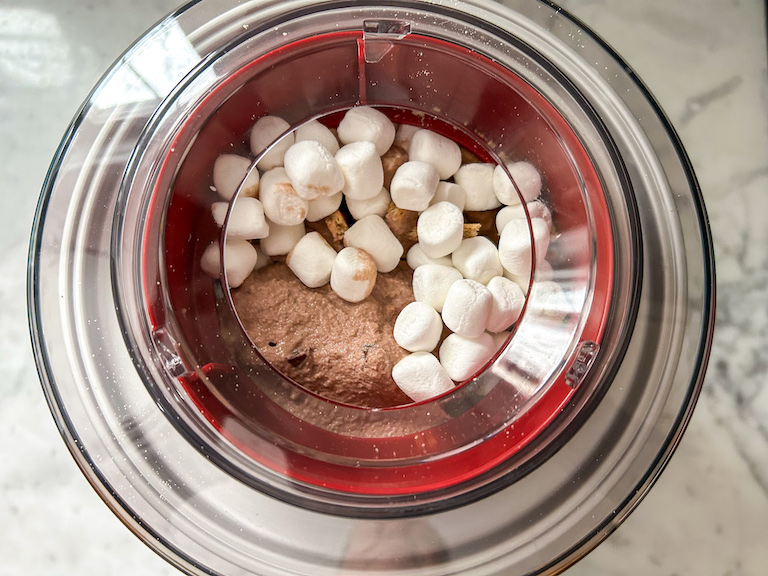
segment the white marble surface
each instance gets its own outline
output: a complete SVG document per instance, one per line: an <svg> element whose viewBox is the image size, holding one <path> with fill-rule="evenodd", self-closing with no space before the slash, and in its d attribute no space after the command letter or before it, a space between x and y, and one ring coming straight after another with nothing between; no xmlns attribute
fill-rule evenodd
<svg viewBox="0 0 768 576"><path fill-rule="evenodd" d="M681 136L697 172L706 201L714 234L718 277L718 327L704 391L686 436L660 481L634 514L593 553L566 573L572 576L704 575L761 576L768 572L768 360L768 230L764 223L768 210L768 97L764 4L756 0L656 0L637 2L622 0L565 0L561 3L603 36L633 66L659 100ZM28 341L25 302L26 251L33 213L48 164L69 121L100 75L134 38L175 6L175 0L72 0L2 0L0 11L0 196L5 220L0 228L0 341L6 368L0 392L0 576L71 575L172 575L178 573L137 540L104 506L74 464L53 424L38 382Z"/></svg>

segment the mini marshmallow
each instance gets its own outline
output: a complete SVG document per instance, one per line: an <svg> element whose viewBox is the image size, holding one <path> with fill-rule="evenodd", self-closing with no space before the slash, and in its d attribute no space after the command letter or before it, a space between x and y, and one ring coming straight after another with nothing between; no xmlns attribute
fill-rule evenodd
<svg viewBox="0 0 768 576"><path fill-rule="evenodd" d="M285 120L275 116L264 116L255 123L250 134L250 144L252 156L257 157L277 139L282 134L289 130L290 126ZM295 134L291 131L281 138L257 161L257 166L262 172L283 165L285 152L295 143Z"/></svg>
<svg viewBox="0 0 768 576"><path fill-rule="evenodd" d="M495 168L493 176L493 189L499 201L507 205L516 205L521 203L520 194L526 203L534 201L541 195L542 181L539 171L529 162L521 161L507 164L506 167L519 190L520 196L508 175L500 165Z"/></svg>
<svg viewBox="0 0 768 576"><path fill-rule="evenodd" d="M386 188L382 188L379 193L369 199L363 200L356 200L346 197L346 204L350 213L355 220L360 220L370 215L376 215L383 218L389 208L391 201L390 195Z"/></svg>
<svg viewBox="0 0 768 576"><path fill-rule="evenodd" d="M455 386L449 375L434 355L427 352L416 352L405 357L392 368L392 377L398 387L415 402L425 401L452 390Z"/></svg>
<svg viewBox="0 0 768 576"><path fill-rule="evenodd" d="M299 224L304 221L308 210L308 201L299 196L291 182L287 173L283 167L275 167L262 175L260 190L260 198L266 217L271 221L282 226L291 226Z"/></svg>
<svg viewBox="0 0 768 576"><path fill-rule="evenodd" d="M499 239L499 256L502 266L513 275L520 276L530 276L532 261L532 248L527 220L513 219L505 226ZM545 258L549 243L550 233L546 222L540 218L532 218L531 223L531 229L533 233L536 250L536 257L539 262Z"/></svg>
<svg viewBox="0 0 768 576"><path fill-rule="evenodd" d="M419 215L417 223L417 234L421 248L426 255L432 258L437 258L445 256L451 253L462 244L464 220L462 211L456 206L448 202L440 202L429 207Z"/></svg>
<svg viewBox="0 0 768 576"><path fill-rule="evenodd" d="M493 298L487 287L480 283L469 279L463 279L455 282L449 287L442 309L442 317L446 326L454 332L470 338L475 338L479 336L485 331L492 306Z"/></svg>
<svg viewBox="0 0 768 576"><path fill-rule="evenodd" d="M405 124L400 124L397 128L394 144L400 147L407 152L409 151L413 135L422 128L421 127Z"/></svg>
<svg viewBox="0 0 768 576"><path fill-rule="evenodd" d="M414 296L417 301L426 303L432 307L438 312L442 312L444 303L450 286L455 282L462 279L461 273L451 266L447 266L436 264L425 264L415 269L413 274L412 285Z"/></svg>
<svg viewBox="0 0 768 576"><path fill-rule="evenodd" d="M490 314L486 328L489 332L496 333L504 331L519 319L525 300L525 296L517 283L503 277L500 276L492 278L487 287L493 298L493 302Z"/></svg>
<svg viewBox="0 0 768 576"><path fill-rule="evenodd" d="M452 262L451 257L447 256L439 258L430 258L424 253L419 243L415 243L408 251L406 258L407 263L410 268L414 270L421 266L428 264L437 264L452 267Z"/></svg>
<svg viewBox="0 0 768 576"><path fill-rule="evenodd" d="M454 183L440 181L437 186L435 193L430 203L430 206L443 201L449 202L457 206L462 212L465 207L466 193L462 187Z"/></svg>
<svg viewBox="0 0 768 576"><path fill-rule="evenodd" d="M503 331L491 335L492 337L497 351L501 350L506 344L507 340L511 336L511 331Z"/></svg>
<svg viewBox="0 0 768 576"><path fill-rule="evenodd" d="M461 151L458 144L448 138L426 129L422 129L415 132L412 136L409 151L409 159L431 163L437 170L441 180L449 179L460 167L462 162Z"/></svg>
<svg viewBox="0 0 768 576"><path fill-rule="evenodd" d="M482 369L498 350L493 338L490 334L483 332L476 338L470 338L457 334L451 334L445 339L440 347L439 354L440 362L452 380L460 382L468 379Z"/></svg>
<svg viewBox="0 0 768 576"><path fill-rule="evenodd" d="M554 273L552 266L547 260L542 260L536 264L535 280L538 282L550 281L553 279ZM504 272L503 277L515 282L521 289L523 293L527 295L529 289L530 277L530 272L523 275L516 275L511 273L505 269Z"/></svg>
<svg viewBox="0 0 768 576"><path fill-rule="evenodd" d="M335 155L338 151L340 146L336 137L330 129L316 120L312 120L295 129L295 141L297 142L310 140L317 141L325 147L331 155Z"/></svg>
<svg viewBox="0 0 768 576"><path fill-rule="evenodd" d="M343 194L339 192L331 196L322 197L308 202L308 207L306 217L307 222L316 222L328 216L337 210L338 210L343 199Z"/></svg>
<svg viewBox="0 0 768 576"><path fill-rule="evenodd" d="M556 321L561 321L569 314L574 312L573 308L561 286L557 283L553 281L534 281L533 294L529 305L532 314L536 315L540 314L543 316Z"/></svg>
<svg viewBox="0 0 768 576"><path fill-rule="evenodd" d="M513 206L506 206L497 212L496 219L496 226L498 234L500 235L507 223L513 219L525 219L526 215L522 204L518 204ZM525 204L531 218L543 218L551 229L552 223L552 218L550 210L541 201L535 201Z"/></svg>
<svg viewBox="0 0 768 576"><path fill-rule="evenodd" d="M468 211L483 211L495 209L501 205L493 190L493 175L495 165L486 163L472 163L461 166L454 176L455 182L463 188L466 194L466 199L464 209Z"/></svg>
<svg viewBox="0 0 768 576"><path fill-rule="evenodd" d="M255 247L246 240L235 239L226 241L225 248L225 269L227 282L230 288L238 288L251 273L259 260L259 254ZM201 267L206 274L214 279L219 279L221 272L220 247L219 242L215 242L206 248L201 257Z"/></svg>
<svg viewBox="0 0 768 576"><path fill-rule="evenodd" d="M442 333L443 323L439 314L428 304L416 301L408 304L402 309L395 322L393 330L393 336L398 345L411 352L431 352L437 345Z"/></svg>
<svg viewBox="0 0 768 576"><path fill-rule="evenodd" d="M372 198L381 191L384 181L384 176L381 158L377 153L375 145L371 142L365 141L359 141L345 145L335 154L335 159L344 177L344 184L342 191L347 199L364 200Z"/></svg>
<svg viewBox="0 0 768 576"><path fill-rule="evenodd" d="M377 275L376 265L372 257L364 250L352 247L348 247L341 250L337 255L333 264L330 280L331 289L343 300L354 303L362 301L370 294L374 287Z"/></svg>
<svg viewBox="0 0 768 576"><path fill-rule="evenodd" d="M366 251L374 259L378 271L384 273L391 272L397 266L404 251L403 247L382 218L375 215L369 215L353 224L344 234L344 245L348 247L355 247Z"/></svg>
<svg viewBox="0 0 768 576"><path fill-rule="evenodd" d="M327 284L330 280L332 269L336 256L336 252L318 232L310 232L302 237L287 256L286 263L301 282L309 288L316 288Z"/></svg>
<svg viewBox="0 0 768 576"><path fill-rule="evenodd" d="M316 141L306 140L294 144L285 152L284 165L291 183L299 196L309 201L324 197L331 196L341 191L344 185L344 177L335 159L322 144Z"/></svg>
<svg viewBox="0 0 768 576"><path fill-rule="evenodd" d="M258 199L250 197L239 197L234 204L228 223L227 238L232 239L246 239L246 240L263 238L268 235L269 231L262 204ZM213 217L219 228L224 225L229 206L228 202L214 202L211 207Z"/></svg>
<svg viewBox="0 0 768 576"><path fill-rule="evenodd" d="M299 224L290 226L283 226L267 220L269 227L269 235L260 241L261 247L265 254L272 256L279 256L288 254L305 234L305 228L303 222Z"/></svg>
<svg viewBox="0 0 768 576"><path fill-rule="evenodd" d="M420 211L427 209L436 190L439 179L438 171L430 164L418 161L408 161L398 168L392 180L390 192L393 201L397 207L405 210Z"/></svg>
<svg viewBox="0 0 768 576"><path fill-rule="evenodd" d="M259 172L255 169L248 173L251 163L251 159L233 154L222 154L215 160L213 168L213 184L220 196L227 201L233 198L244 179L241 196L257 197L259 189Z"/></svg>
<svg viewBox="0 0 768 576"><path fill-rule="evenodd" d="M503 269L499 257L498 249L494 243L484 236L478 236L462 240L459 246L452 254L452 264L465 277L487 285L492 278L503 275Z"/></svg>
<svg viewBox="0 0 768 576"><path fill-rule="evenodd" d="M374 143L378 156L383 155L391 146L395 137L395 126L382 112L367 106L359 106L349 110L341 121L338 127L338 137L342 144L349 144L353 142L366 141Z"/></svg>

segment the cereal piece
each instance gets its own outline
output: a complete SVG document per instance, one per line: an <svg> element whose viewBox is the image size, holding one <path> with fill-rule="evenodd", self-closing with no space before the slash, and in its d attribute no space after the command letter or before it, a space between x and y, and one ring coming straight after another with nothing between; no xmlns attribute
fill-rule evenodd
<svg viewBox="0 0 768 576"><path fill-rule="evenodd" d="M397 145L393 145L381 158L384 175L384 187L389 190L393 176L401 165L408 161L408 156L407 152Z"/></svg>
<svg viewBox="0 0 768 576"><path fill-rule="evenodd" d="M344 177L344 184L342 191L346 198L356 200L367 200L378 194L383 187L384 177L381 159L377 153L375 145L371 142L365 141L348 143L340 149L334 157Z"/></svg>
<svg viewBox="0 0 768 576"><path fill-rule="evenodd" d="M517 283L503 277L499 276L492 279L487 286L493 298L493 302L486 330L493 333L501 332L506 330L519 319L526 298Z"/></svg>
<svg viewBox="0 0 768 576"><path fill-rule="evenodd" d="M287 256L286 263L301 282L309 288L316 288L327 284L330 280L331 273L336 256L336 252L322 237L318 232L310 232L302 237Z"/></svg>
<svg viewBox="0 0 768 576"><path fill-rule="evenodd" d="M247 239L245 240L264 238L269 232L262 204L258 199L250 197L240 197L235 202L229 219L227 231L227 238L232 239ZM224 225L229 206L229 202L214 202L211 207L214 220L220 228Z"/></svg>
<svg viewBox="0 0 768 576"><path fill-rule="evenodd" d="M261 247L265 254L272 256L280 256L288 254L305 234L305 228L303 223L289 226L284 226L267 220L269 227L269 235L260 240Z"/></svg>
<svg viewBox="0 0 768 576"><path fill-rule="evenodd" d="M263 172L283 165L285 152L295 143L295 136L293 132L288 133L276 142L277 138L289 130L291 126L284 120L275 116L264 116L255 123L250 133L250 144L252 156L257 157L275 141L275 144L257 161L257 167Z"/></svg>
<svg viewBox="0 0 768 576"><path fill-rule="evenodd" d="M462 240L461 245L452 253L452 265L461 272L464 277L474 280L482 284L487 284L492 278L503 275L503 270L496 245L484 236L479 236Z"/></svg>
<svg viewBox="0 0 768 576"><path fill-rule="evenodd" d="M252 272L260 259L260 255L256 248L246 240L234 239L226 241L224 260L226 279L230 288L238 288ZM221 274L220 246L217 241L206 248L201 257L201 267L206 274L214 279L219 279Z"/></svg>
<svg viewBox="0 0 768 576"><path fill-rule="evenodd" d="M285 153L284 163L286 172L298 195L307 200L313 200L327 196L331 196L341 191L344 185L344 177L335 159L321 143L310 140L293 144Z"/></svg>
<svg viewBox="0 0 768 576"><path fill-rule="evenodd" d="M387 188L382 188L379 193L369 199L363 200L355 200L350 198L346 198L346 205L352 217L356 220L360 220L370 215L376 215L382 217L386 215L391 203L391 198Z"/></svg>
<svg viewBox="0 0 768 576"><path fill-rule="evenodd" d="M505 226L502 232L499 244L499 256L502 266L513 275L526 277L530 275L532 263L532 248L527 220L513 219ZM540 218L532 218L531 224L536 250L537 263L545 258L549 243L549 228L544 220Z"/></svg>
<svg viewBox="0 0 768 576"><path fill-rule="evenodd" d="M340 248L343 244L344 236L349 227L343 214L338 210L325 218L325 223L331 235L333 244L339 243Z"/></svg>
<svg viewBox="0 0 768 576"><path fill-rule="evenodd" d="M417 226L418 241L424 253L431 258L437 258L448 255L456 249L462 242L464 228L463 213L455 205L448 202L441 202L427 208L427 209L419 215Z"/></svg>
<svg viewBox="0 0 768 576"><path fill-rule="evenodd" d="M415 211L422 211L429 207L429 203L434 195L439 180L439 176L436 169L430 164L418 161L407 161L397 170L392 180L390 191L393 202L398 208Z"/></svg>
<svg viewBox="0 0 768 576"><path fill-rule="evenodd" d="M338 151L340 147L337 139L331 130L321 123L316 120L312 120L297 128L295 132L295 142L310 140L317 141L325 147L331 155L335 155Z"/></svg>
<svg viewBox="0 0 768 576"><path fill-rule="evenodd" d="M422 129L415 132L412 136L408 153L410 160L427 162L436 168L441 180L449 179L461 167L461 152L459 146L451 140L430 130Z"/></svg>
<svg viewBox="0 0 768 576"><path fill-rule="evenodd" d="M260 198L266 217L273 222L282 226L291 226L299 224L304 221L308 210L308 200L299 197L284 167L277 167L268 171L262 176L260 190Z"/></svg>
<svg viewBox="0 0 768 576"><path fill-rule="evenodd" d="M466 196L464 210L471 211L483 211L495 209L501 205L493 190L493 175L495 165L486 163L474 163L472 164L465 164L461 166L454 176L455 182L465 190Z"/></svg>
<svg viewBox="0 0 768 576"><path fill-rule="evenodd" d="M316 222L331 215L338 210L343 199L343 194L339 192L331 196L322 197L308 202L308 207L306 217L307 222Z"/></svg>
<svg viewBox="0 0 768 576"><path fill-rule="evenodd" d="M400 124L397 128L394 144L398 146L408 154L413 135L422 127L405 124Z"/></svg>
<svg viewBox="0 0 768 576"><path fill-rule="evenodd" d="M457 334L450 334L443 342L439 350L439 360L452 380L460 382L468 379L480 371L498 350L493 338L490 334L483 332L476 338L470 338Z"/></svg>
<svg viewBox="0 0 768 576"><path fill-rule="evenodd" d="M415 243L408 251L406 255L406 260L409 267L414 270L421 266L428 264L437 264L452 267L452 262L451 257L447 256L439 258L430 258L424 253L419 243Z"/></svg>
<svg viewBox="0 0 768 576"><path fill-rule="evenodd" d="M213 184L221 198L228 201L233 198L245 178L240 196L257 197L259 189L259 172L254 169L249 174L251 159L233 154L222 154L214 161L213 172Z"/></svg>
<svg viewBox="0 0 768 576"><path fill-rule="evenodd" d="M453 389L455 385L446 371L435 356L427 352L415 352L404 358L392 368L392 377L399 388L415 402L425 401L440 395Z"/></svg>
<svg viewBox="0 0 768 576"><path fill-rule="evenodd" d="M526 203L534 201L541 195L542 181L539 171L529 162L521 161L507 164L506 167L519 190L519 196L512 181L500 165L495 168L493 176L493 188L496 196L501 203L508 205L516 205L521 203L520 195Z"/></svg>
<svg viewBox="0 0 768 576"><path fill-rule="evenodd" d="M446 326L454 332L470 338L475 338L484 333L492 307L493 298L487 287L480 283L470 279L464 279L454 282L449 288L442 308L442 317Z"/></svg>
<svg viewBox="0 0 768 576"><path fill-rule="evenodd" d="M526 215L522 204L518 204L513 206L506 206L499 211L496 216L496 227L499 234L500 235L505 225L512 219L526 219ZM550 228L552 227L552 218L550 210L541 201L535 201L525 204L531 218L541 218L545 220Z"/></svg>
<svg viewBox="0 0 768 576"><path fill-rule="evenodd" d="M370 215L358 221L345 232L344 239L345 246L359 248L366 251L374 260L378 271L384 273L391 272L398 264L403 253L403 247L381 217L374 215Z"/></svg>
<svg viewBox="0 0 768 576"><path fill-rule="evenodd" d="M338 137L342 144L349 144L353 142L366 141L373 142L380 157L391 147L395 137L395 126L382 112L367 106L360 106L348 110L338 127Z"/></svg>
<svg viewBox="0 0 768 576"><path fill-rule="evenodd" d="M455 282L462 279L461 273L451 266L447 266L438 264L426 264L416 268L413 274L412 285L414 296L417 301L426 303L432 307L438 312L442 312L444 303L450 286Z"/></svg>
<svg viewBox="0 0 768 576"><path fill-rule="evenodd" d="M442 201L447 201L457 206L462 212L465 207L466 193L462 187L454 183L440 181L437 186L435 193L430 203L432 205Z"/></svg>
<svg viewBox="0 0 768 576"><path fill-rule="evenodd" d="M331 288L343 300L354 303L364 300L371 292L375 284L377 275L376 264L369 254L364 250L348 246L339 252L334 261L330 279Z"/></svg>
<svg viewBox="0 0 768 576"><path fill-rule="evenodd" d="M416 301L407 305L402 309L395 322L393 330L394 338L398 345L411 352L432 352L439 342L443 327L443 323L439 314L428 304Z"/></svg>
<svg viewBox="0 0 768 576"><path fill-rule="evenodd" d="M463 226L463 236L462 234L463 239L473 238L478 236L481 230L482 225L478 223L465 223Z"/></svg>

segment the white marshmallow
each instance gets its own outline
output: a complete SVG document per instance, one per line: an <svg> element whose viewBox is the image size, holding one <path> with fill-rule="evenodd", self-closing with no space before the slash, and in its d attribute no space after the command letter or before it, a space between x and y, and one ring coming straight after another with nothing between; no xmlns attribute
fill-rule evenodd
<svg viewBox="0 0 768 576"><path fill-rule="evenodd" d="M384 273L390 272L397 266L404 251L403 247L382 218L375 215L369 215L353 224L344 234L344 245L348 247L355 247L366 251L374 259L378 271Z"/></svg>
<svg viewBox="0 0 768 576"><path fill-rule="evenodd" d="M376 195L369 199L363 200L357 200L347 197L345 202L350 213L355 220L360 220L370 215L375 215L384 217L391 203L391 198L389 193L383 186L380 191Z"/></svg>
<svg viewBox="0 0 768 576"><path fill-rule="evenodd" d="M240 197L235 202L228 222L227 239L247 239L245 240L264 238L269 232L262 204L258 199L250 197ZM214 202L211 207L213 217L219 228L224 225L229 206L228 202Z"/></svg>
<svg viewBox="0 0 768 576"><path fill-rule="evenodd" d="M331 196L341 191L344 185L344 176L334 158L323 145L316 141L306 140L294 144L285 152L284 165L289 178L298 195L307 200L314 200L322 197Z"/></svg>
<svg viewBox="0 0 768 576"><path fill-rule="evenodd" d="M461 151L458 145L453 141L428 129L422 129L415 132L412 137L409 150L409 159L431 163L437 170L441 180L449 179L460 168L462 160Z"/></svg>
<svg viewBox="0 0 768 576"><path fill-rule="evenodd" d="M398 345L411 352L431 352L437 345L442 333L443 323L439 314L428 304L416 301L408 304L402 309L395 322L393 330L393 336Z"/></svg>
<svg viewBox="0 0 768 576"><path fill-rule="evenodd" d="M305 234L305 228L303 223L290 226L283 226L267 220L269 227L269 235L260 240L261 247L266 255L273 256L287 255Z"/></svg>
<svg viewBox="0 0 768 576"><path fill-rule="evenodd" d="M487 286L493 298L493 302L490 314L486 328L489 332L496 333L507 330L510 326L518 320L525 302L525 296L518 284L504 277L499 276L492 279Z"/></svg>
<svg viewBox="0 0 768 576"><path fill-rule="evenodd" d="M470 338L475 338L479 336L485 331L492 306L493 298L487 287L480 283L469 279L463 279L455 282L449 287L442 309L442 317L446 326L454 332Z"/></svg>
<svg viewBox="0 0 768 576"><path fill-rule="evenodd" d="M540 314L554 320L561 320L574 311L565 293L560 285L553 281L534 281L534 295L529 305L532 314Z"/></svg>
<svg viewBox="0 0 768 576"><path fill-rule="evenodd" d="M419 243L415 243L409 250L406 256L406 260L409 267L414 270L421 266L428 264L437 264L452 267L452 262L451 257L447 256L439 258L430 258L424 253Z"/></svg>
<svg viewBox="0 0 768 576"><path fill-rule="evenodd" d="M521 161L507 164L506 167L519 190L519 196L512 181L500 165L495 168L493 176L493 189L499 201L507 205L516 205L521 203L520 194L525 202L531 202L539 197L542 187L542 180L539 171L529 162Z"/></svg>
<svg viewBox="0 0 768 576"><path fill-rule="evenodd" d="M310 222L316 222L328 216L340 208L340 206L343 199L343 194L339 192L331 196L322 197L308 202L308 207L306 216L306 220Z"/></svg>
<svg viewBox="0 0 768 576"><path fill-rule="evenodd" d="M545 260L542 260L536 264L536 271L535 273L537 281L549 281L553 280L554 275L554 271L549 261Z"/></svg>
<svg viewBox="0 0 768 576"><path fill-rule="evenodd" d="M353 303L362 301L370 294L374 287L377 275L376 265L372 257L364 250L352 247L348 247L341 250L334 261L330 279L330 284L333 291L342 299Z"/></svg>
<svg viewBox="0 0 768 576"><path fill-rule="evenodd" d="M392 377L398 387L415 402L428 400L454 389L455 385L448 374L435 356L427 352L417 352L405 357L392 368Z"/></svg>
<svg viewBox="0 0 768 576"><path fill-rule="evenodd" d="M248 173L251 163L251 159L233 154L222 154L215 160L213 168L213 184L220 196L227 201L233 198L244 179L245 179L240 196L257 197L259 189L259 172L255 169Z"/></svg>
<svg viewBox="0 0 768 576"><path fill-rule="evenodd" d="M427 209L419 215L417 222L417 233L420 245L425 254L433 259L445 256L454 251L462 242L464 221L463 214L455 205L448 202L441 202L427 208Z"/></svg>
<svg viewBox="0 0 768 576"><path fill-rule="evenodd" d="M458 334L451 334L443 342L440 347L439 354L440 362L450 377L455 381L461 382L470 378L482 369L490 360L498 350L493 338L490 334L483 332L476 338L468 338Z"/></svg>
<svg viewBox="0 0 768 576"><path fill-rule="evenodd" d="M440 181L437 186L435 193L430 203L430 206L443 201L449 202L457 206L462 211L464 210L466 198L466 194L463 188L457 184L449 182Z"/></svg>
<svg viewBox="0 0 768 576"><path fill-rule="evenodd" d="M530 278L529 274L522 275L518 275L510 273L509 271L505 269L503 275L503 277L517 284L521 289L524 295L527 295L529 288Z"/></svg>
<svg viewBox="0 0 768 576"><path fill-rule="evenodd" d="M425 264L415 269L413 274L412 285L415 299L420 302L424 302L432 307L438 312L442 312L443 306L450 286L455 282L462 279L461 273L453 267L436 264Z"/></svg>
<svg viewBox="0 0 768 576"><path fill-rule="evenodd" d="M397 207L405 210L422 211L429 207L430 202L433 197L439 181L438 171L430 164L418 161L408 161L399 167L393 176L390 188L390 193L393 201Z"/></svg>
<svg viewBox="0 0 768 576"><path fill-rule="evenodd" d="M409 151L412 138L417 131L421 129L420 127L406 124L400 124L397 128L394 144L400 147L407 152Z"/></svg>
<svg viewBox="0 0 768 576"><path fill-rule="evenodd" d="M335 155L338 151L340 146L335 136L331 130L316 120L312 120L295 129L295 142L310 140L317 141L325 147L331 155Z"/></svg>
<svg viewBox="0 0 768 576"><path fill-rule="evenodd" d="M282 134L289 130L290 126L285 120L275 116L264 116L255 123L250 134L250 144L252 156L257 157ZM257 161L257 167L262 171L266 171L283 164L285 152L295 143L295 134L291 131L281 138Z"/></svg>
<svg viewBox="0 0 768 576"><path fill-rule="evenodd" d="M459 246L452 254L452 264L465 277L487 285L492 278L503 275L503 270L496 245L483 235L462 240Z"/></svg>
<svg viewBox="0 0 768 576"><path fill-rule="evenodd" d="M262 175L260 190L260 199L266 216L270 221L283 226L292 226L303 222L307 214L308 208L307 200L299 196L291 182L284 167L275 167Z"/></svg>
<svg viewBox="0 0 768 576"><path fill-rule="evenodd" d="M391 146L395 137L395 126L382 112L367 106L359 106L349 110L341 121L338 127L338 137L342 144L347 144L359 141L368 141L374 143L379 156L383 155Z"/></svg>
<svg viewBox="0 0 768 576"><path fill-rule="evenodd" d="M344 184L342 191L346 197L356 200L364 200L372 198L381 191L384 181L383 165L380 157L377 153L375 145L371 142L365 141L359 141L345 145L335 154L335 159L344 177Z"/></svg>
<svg viewBox="0 0 768 576"><path fill-rule="evenodd" d="M310 232L302 237L287 256L286 263L301 282L309 288L316 288L327 284L330 280L331 273L336 256L336 252L318 232Z"/></svg>
<svg viewBox="0 0 768 576"><path fill-rule="evenodd" d="M506 206L497 212L496 219L496 226L499 236L506 225L510 220L517 219L526 219L526 215L522 204L518 204L513 206ZM543 218L551 229L552 223L552 218L550 210L541 201L535 201L525 204L531 218Z"/></svg>
<svg viewBox="0 0 768 576"><path fill-rule="evenodd" d="M493 185L493 177L495 165L486 163L471 163L461 166L454 176L455 182L465 190L466 198L464 209L470 211L484 211L494 209L501 205L494 192Z"/></svg>
<svg viewBox="0 0 768 576"><path fill-rule="evenodd" d="M505 345L508 339L511 334L511 331L503 331L491 335L492 337L497 351L502 349Z"/></svg>
<svg viewBox="0 0 768 576"><path fill-rule="evenodd" d="M532 261L532 248L527 220L513 219L505 226L499 239L499 256L502 266L513 275L520 276L530 276ZM536 256L538 263L546 257L550 236L549 227L543 219L534 217L531 221L531 229L533 233L536 250Z"/></svg>
<svg viewBox="0 0 768 576"><path fill-rule="evenodd" d="M259 251L247 240L235 239L226 241L225 248L225 269L227 282L230 288L238 288L252 272L260 258ZM220 246L217 241L206 248L201 257L201 267L206 274L212 278L216 279L220 278L221 271Z"/></svg>

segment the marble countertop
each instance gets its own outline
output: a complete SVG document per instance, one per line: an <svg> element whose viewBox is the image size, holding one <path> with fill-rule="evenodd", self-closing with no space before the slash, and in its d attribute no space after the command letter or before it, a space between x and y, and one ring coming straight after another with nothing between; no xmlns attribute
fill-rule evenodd
<svg viewBox="0 0 768 576"><path fill-rule="evenodd" d="M564 0L560 2L605 38L635 69L665 109L689 153L703 190L714 237L718 276L717 329L704 390L687 433L660 481L630 518L594 552L566 573L570 576L716 575L763 576L768 565L768 452L768 230L764 220L768 211L768 90L764 4L757 0L648 0ZM72 116L104 71L132 40L173 8L177 0L98 1L5 0L0 7L0 173L2 210L9 218L0 228L0 337L6 370L0 389L0 576L123 575L171 576L178 573L135 538L108 510L77 469L56 429L38 382L27 333L25 293L27 246L35 205L50 161Z"/></svg>

